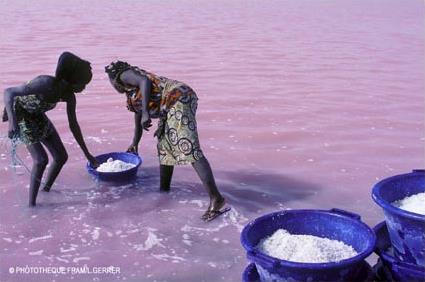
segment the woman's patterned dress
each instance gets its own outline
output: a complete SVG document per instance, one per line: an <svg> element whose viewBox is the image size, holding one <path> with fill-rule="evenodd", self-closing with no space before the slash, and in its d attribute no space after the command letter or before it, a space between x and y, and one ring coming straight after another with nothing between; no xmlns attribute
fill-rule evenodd
<svg viewBox="0 0 425 282"><path fill-rule="evenodd" d="M159 118L158 127L158 142L157 147L160 164L165 165L183 165L195 162L203 157L199 142L197 129L196 118L197 103L198 99L195 92L188 86L181 82L156 75L133 66L131 69L148 78L152 84L152 88L148 108L149 114L151 118ZM118 79L117 82L127 90L127 108L133 112L141 112L143 108L143 94L138 88L130 89L126 86Z"/></svg>

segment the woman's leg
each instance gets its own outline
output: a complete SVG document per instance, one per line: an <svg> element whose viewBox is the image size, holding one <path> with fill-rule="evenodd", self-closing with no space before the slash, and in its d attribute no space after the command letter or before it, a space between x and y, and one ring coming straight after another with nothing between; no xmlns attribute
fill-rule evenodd
<svg viewBox="0 0 425 282"><path fill-rule="evenodd" d="M202 157L202 158L192 164L192 165L197 173L208 193L210 198L210 203L208 209L206 213L203 217L208 217L208 212L212 210L216 211L221 209L224 205L225 200L218 190L215 181L212 170L206 157Z"/></svg>
<svg viewBox="0 0 425 282"><path fill-rule="evenodd" d="M43 188L44 191L49 192L51 187L53 184L63 166L66 162L68 158L68 155L64 146L55 128L53 127L53 129L51 134L42 141L43 145L47 148L53 157L53 161L49 169L46 180L45 185Z"/></svg>
<svg viewBox="0 0 425 282"><path fill-rule="evenodd" d="M36 200L39 188L43 173L48 163L48 157L43 147L40 142L26 146L30 153L33 160L33 165L31 173L30 183L29 198L29 206L36 206Z"/></svg>
<svg viewBox="0 0 425 282"><path fill-rule="evenodd" d="M163 192L169 192L170 190L170 185L173 173L174 167L175 166L161 165L160 166L160 191Z"/></svg>

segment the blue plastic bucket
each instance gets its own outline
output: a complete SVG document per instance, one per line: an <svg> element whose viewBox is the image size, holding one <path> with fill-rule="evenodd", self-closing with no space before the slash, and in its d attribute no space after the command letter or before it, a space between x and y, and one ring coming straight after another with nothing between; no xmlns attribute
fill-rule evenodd
<svg viewBox="0 0 425 282"><path fill-rule="evenodd" d="M399 281L403 282L412 281L425 281L425 267L421 267L417 265L400 261L394 256L393 248L392 248L388 232L387 226L385 222L381 222L381 223L374 227L374 229L377 239L377 245L376 243L375 253L379 255L379 256L382 261L382 266L377 271L381 279L391 281Z"/></svg>
<svg viewBox="0 0 425 282"><path fill-rule="evenodd" d="M361 265L362 270L359 276L354 279L351 280L356 281L368 282L375 281L375 276L372 268L365 260ZM250 263L245 269L242 275L242 281L245 282L261 282L258 272L254 263Z"/></svg>
<svg viewBox="0 0 425 282"><path fill-rule="evenodd" d="M266 215L256 219L244 227L241 236L241 242L247 253L247 258L255 264L258 272L262 281L284 281L293 279L295 281L345 281L357 279L365 270L362 266L364 259L373 252L375 245L375 235L372 229L362 222L359 215L337 209L327 210L290 210L282 211ZM320 263L303 263L281 260L267 255L256 249L256 245L260 242L260 240L271 235L277 230L282 228L293 234L298 234L311 235L341 241L351 246L357 251L358 255L338 262Z"/></svg>
<svg viewBox="0 0 425 282"><path fill-rule="evenodd" d="M401 261L416 264L421 266L425 266L425 216L400 209L392 205L393 202L418 193L425 192L425 170L414 170L411 173L393 176L385 179L379 182L373 187L372 196L373 200L383 209L387 225L392 246L394 247L395 256Z"/></svg>
<svg viewBox="0 0 425 282"><path fill-rule="evenodd" d="M100 180L105 181L125 181L130 180L137 175L137 171L143 160L137 155L131 153L121 152L113 152L111 153L103 154L95 157L100 164L106 162L109 158L113 158L115 160L120 160L127 163L131 163L136 166L126 171L118 172L98 172L95 168L94 169L88 161L87 165L87 169L89 173L93 175Z"/></svg>

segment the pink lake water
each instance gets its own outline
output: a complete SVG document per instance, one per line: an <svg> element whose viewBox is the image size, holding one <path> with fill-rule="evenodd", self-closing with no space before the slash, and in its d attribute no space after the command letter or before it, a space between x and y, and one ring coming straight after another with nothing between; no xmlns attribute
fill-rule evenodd
<svg viewBox="0 0 425 282"><path fill-rule="evenodd" d="M124 97L114 92L102 70L110 61L120 59L167 77L184 81L195 89L199 97L198 123L201 145L212 166L219 187L233 209L230 213L208 224L198 219L208 204L208 197L192 167L176 167L171 194L158 194L159 175L155 141L151 132L144 135L139 149L144 161L134 182L122 186L96 182L85 172L86 161L68 128L65 107L60 104L48 114L61 135L70 157L50 194L39 192L37 208L27 209L29 175L23 167L11 168L10 145L5 137L8 124L1 124L0 191L0 281L238 281L248 262L239 241L240 231L247 222L261 215L278 210L303 208L326 209L337 207L360 214L370 227L383 220L383 214L371 199L371 187L381 179L425 166L425 136L424 2L419 0L273 1L78 1L1 1L0 20L0 88L18 85L40 74L53 74L59 53L69 50L92 62L94 79L82 95L78 95L78 118L88 146L93 154L125 150L131 142L133 127L132 115L126 110ZM8 269L16 267L84 267L116 266L121 269L119 274L11 274ZM19 148L18 153L28 167L32 161L25 148Z"/></svg>

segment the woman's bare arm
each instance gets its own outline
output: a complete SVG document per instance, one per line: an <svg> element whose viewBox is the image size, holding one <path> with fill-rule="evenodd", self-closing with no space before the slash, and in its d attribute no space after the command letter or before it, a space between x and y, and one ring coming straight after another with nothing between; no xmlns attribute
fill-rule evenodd
<svg viewBox="0 0 425 282"><path fill-rule="evenodd" d="M130 70L125 71L120 75L120 79L124 84L139 88L139 91L141 91L143 99L142 104L142 114L141 123L144 129L147 129L148 127L150 117L149 114L148 107L151 93L152 85L151 81L145 76L141 75L134 71L130 69Z"/></svg>
<svg viewBox="0 0 425 282"><path fill-rule="evenodd" d="M127 150L127 152L136 153L137 155L138 151L138 146L143 133L143 129L141 125L141 119L142 117L140 113L135 113L134 116L134 123L135 123L133 140L131 145L130 146Z"/></svg>

